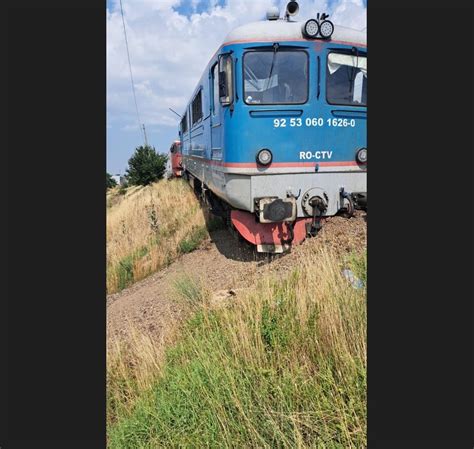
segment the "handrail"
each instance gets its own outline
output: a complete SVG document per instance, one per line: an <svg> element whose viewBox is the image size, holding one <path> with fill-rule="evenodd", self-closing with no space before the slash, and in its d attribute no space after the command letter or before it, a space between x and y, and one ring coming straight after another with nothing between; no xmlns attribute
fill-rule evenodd
<svg viewBox="0 0 474 449"><path fill-rule="evenodd" d="M264 109L260 110L252 110L248 112L252 116L266 116L277 115L296 116L300 116L303 114L303 110L299 109L299 110L290 109L292 110L272 109Z"/></svg>

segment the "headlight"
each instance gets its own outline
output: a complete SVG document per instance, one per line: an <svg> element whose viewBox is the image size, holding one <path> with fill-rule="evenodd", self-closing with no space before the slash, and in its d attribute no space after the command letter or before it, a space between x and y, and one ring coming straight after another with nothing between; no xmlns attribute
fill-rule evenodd
<svg viewBox="0 0 474 449"><path fill-rule="evenodd" d="M325 20L320 25L320 33L323 38L326 39L330 38L333 33L334 29L334 25L331 21Z"/></svg>
<svg viewBox="0 0 474 449"><path fill-rule="evenodd" d="M272 161L272 154L270 150L266 149L263 149L259 151L256 158L258 163L262 165L269 165Z"/></svg>
<svg viewBox="0 0 474 449"><path fill-rule="evenodd" d="M307 37L312 39L316 38L317 35L319 30L319 26L318 22L314 19L311 19L307 20L303 27L303 34Z"/></svg>
<svg viewBox="0 0 474 449"><path fill-rule="evenodd" d="M363 164L367 163L367 149L365 148L361 148L356 154L356 158L358 162Z"/></svg>

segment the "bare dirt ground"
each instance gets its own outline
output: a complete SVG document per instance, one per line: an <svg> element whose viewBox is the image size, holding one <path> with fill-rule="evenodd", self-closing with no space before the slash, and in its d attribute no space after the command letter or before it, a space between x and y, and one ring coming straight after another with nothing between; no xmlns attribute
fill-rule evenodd
<svg viewBox="0 0 474 449"><path fill-rule="evenodd" d="M252 284L258 275L269 271L273 272L286 271L292 268L298 263L298 259L305 250L325 246L330 246L340 252L345 252L366 246L366 213L357 212L355 216L350 219L335 217L327 219L317 237L308 239L301 245L294 247L291 252L270 261L265 257L257 256L251 248L234 238L227 229L220 229L210 232L211 238L206 240L196 251L186 254L166 268L122 291L107 297L107 328L108 340L127 339L132 329L145 333L162 342L167 340L167 334L177 327L186 315L185 306L177 300L174 283L180 276L187 274L201 281L217 295L244 288Z"/></svg>

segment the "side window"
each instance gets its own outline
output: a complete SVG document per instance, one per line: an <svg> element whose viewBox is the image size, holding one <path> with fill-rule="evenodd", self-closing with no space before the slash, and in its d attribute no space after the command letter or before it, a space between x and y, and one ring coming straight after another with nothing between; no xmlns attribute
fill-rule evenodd
<svg viewBox="0 0 474 449"><path fill-rule="evenodd" d="M212 71L212 79L213 87L212 85L213 101L213 110L212 112L214 116L218 113L219 109L219 79L218 64L216 63L213 68Z"/></svg>
<svg viewBox="0 0 474 449"><path fill-rule="evenodd" d="M219 60L219 98L222 105L228 105L232 103L233 95L233 68L232 59L231 55L222 55Z"/></svg>
<svg viewBox="0 0 474 449"><path fill-rule="evenodd" d="M192 125L193 125L202 119L203 115L202 110L202 90L199 90L192 103Z"/></svg>
<svg viewBox="0 0 474 449"><path fill-rule="evenodd" d="M363 106L367 106L367 55L340 53L333 52L328 55L327 74L327 103L340 105Z"/></svg>
<svg viewBox="0 0 474 449"><path fill-rule="evenodd" d="M187 113L185 113L181 120L181 130L183 134L187 132L188 127L187 126Z"/></svg>

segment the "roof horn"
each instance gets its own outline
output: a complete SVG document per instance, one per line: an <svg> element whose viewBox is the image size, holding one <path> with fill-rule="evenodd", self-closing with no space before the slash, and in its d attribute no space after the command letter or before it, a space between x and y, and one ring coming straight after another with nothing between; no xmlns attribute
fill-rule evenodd
<svg viewBox="0 0 474 449"><path fill-rule="evenodd" d="M287 20L289 20L289 17L297 14L299 10L299 4L296 2L298 1L291 1L287 4L286 8L286 12L285 15Z"/></svg>

